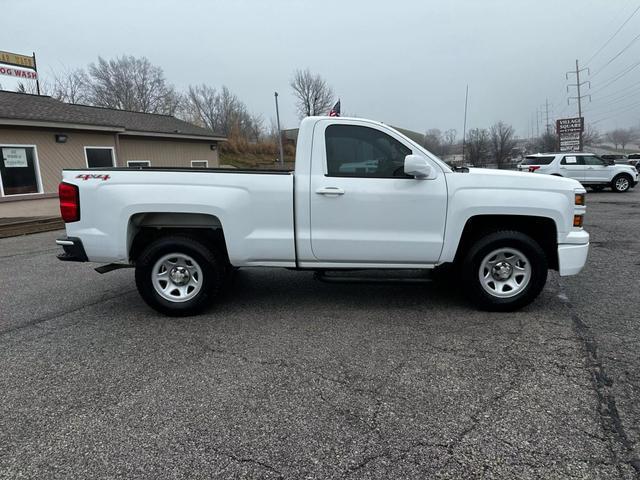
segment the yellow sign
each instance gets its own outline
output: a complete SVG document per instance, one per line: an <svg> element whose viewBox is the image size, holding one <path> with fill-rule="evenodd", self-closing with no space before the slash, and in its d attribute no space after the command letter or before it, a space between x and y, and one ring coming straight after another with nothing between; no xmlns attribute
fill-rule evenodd
<svg viewBox="0 0 640 480"><path fill-rule="evenodd" d="M35 62L33 57L2 51L0 51L0 63L8 64L10 65L28 68L35 69Z"/></svg>

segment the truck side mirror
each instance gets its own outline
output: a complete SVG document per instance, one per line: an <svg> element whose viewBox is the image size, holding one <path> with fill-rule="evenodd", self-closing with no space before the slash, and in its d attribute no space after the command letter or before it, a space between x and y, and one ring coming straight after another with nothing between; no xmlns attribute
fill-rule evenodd
<svg viewBox="0 0 640 480"><path fill-rule="evenodd" d="M430 177L432 173L432 168L431 166L424 157L417 155L410 154L405 157L404 164L404 170L405 174L415 177L417 179L425 179Z"/></svg>

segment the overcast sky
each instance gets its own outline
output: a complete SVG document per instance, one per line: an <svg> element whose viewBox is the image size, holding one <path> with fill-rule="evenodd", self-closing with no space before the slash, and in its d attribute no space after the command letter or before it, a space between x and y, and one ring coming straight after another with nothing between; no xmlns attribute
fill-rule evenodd
<svg viewBox="0 0 640 480"><path fill-rule="evenodd" d="M325 77L341 100L343 114L354 114L422 132L429 128L463 130L465 85L469 84L468 128L487 127L499 119L512 124L520 136L526 136L547 96L552 105L551 117L576 115L576 106L566 107L565 85L565 72L575 67L576 57L585 64L640 4L640 0L327 0L125 1L3 0L0 49L20 53L36 52L40 74L45 80L52 70L85 66L100 56L110 58L124 54L143 56L164 69L167 79L179 89L203 82L216 87L227 85L253 112L274 118L273 90L280 92L283 129L298 125L289 82L294 69L307 67ZM601 119L600 129L636 125L640 117L634 105L640 94L630 86L640 81L639 67L596 94L596 90L639 60L640 40L599 72L600 68L640 34L640 11L591 63L593 105L585 104L587 123ZM4 89L14 89L15 82L9 77L0 77Z"/></svg>

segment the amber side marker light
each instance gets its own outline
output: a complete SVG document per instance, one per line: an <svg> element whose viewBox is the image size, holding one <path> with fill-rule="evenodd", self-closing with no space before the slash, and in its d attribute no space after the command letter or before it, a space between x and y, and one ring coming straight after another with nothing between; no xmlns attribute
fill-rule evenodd
<svg viewBox="0 0 640 480"><path fill-rule="evenodd" d="M582 215L574 215L573 222L573 226L576 227L582 227L583 225L583 220L584 216Z"/></svg>
<svg viewBox="0 0 640 480"><path fill-rule="evenodd" d="M575 194L575 205L584 206L585 206L585 194L583 193L577 193L579 194Z"/></svg>

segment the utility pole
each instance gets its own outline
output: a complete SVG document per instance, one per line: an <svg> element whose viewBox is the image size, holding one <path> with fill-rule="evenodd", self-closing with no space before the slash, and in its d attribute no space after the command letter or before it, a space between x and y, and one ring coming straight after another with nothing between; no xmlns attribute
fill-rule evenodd
<svg viewBox="0 0 640 480"><path fill-rule="evenodd" d="M550 128L549 119L549 108L548 99L547 97L545 101L546 119L546 133L549 134L549 126Z"/></svg>
<svg viewBox="0 0 640 480"><path fill-rule="evenodd" d="M284 164L284 157L282 139L282 135L280 125L279 113L278 102L278 93L274 92L276 112L277 121L278 137L280 157L280 163L282 167Z"/></svg>
<svg viewBox="0 0 640 480"><path fill-rule="evenodd" d="M576 87L577 95L576 97L567 97L567 104L570 105L570 101L573 99L577 100L578 110L578 118L583 119L582 108L582 97L588 97L591 102L591 95L581 95L581 89L582 85L588 84L591 90L591 81L580 82L580 73L586 70L589 75L591 71L587 68L580 69L578 59L576 59L575 66L575 71L566 72L566 79L568 80L570 74L576 76L576 84L567 84L567 92L569 92L570 87ZM582 130L579 131L579 151L582 151L583 147L583 136L584 122L582 119Z"/></svg>
<svg viewBox="0 0 640 480"><path fill-rule="evenodd" d="M462 157L463 164L465 161L465 152L466 130L467 115L468 97L468 89L469 91L468 85L468 83L466 87L465 104L464 116L463 131L462 152Z"/></svg>
<svg viewBox="0 0 640 480"><path fill-rule="evenodd" d="M538 109L536 109L536 135L539 139L540 135L539 122L540 113Z"/></svg>
<svg viewBox="0 0 640 480"><path fill-rule="evenodd" d="M576 64L575 71L566 72L566 79L568 80L570 75L576 75L576 84L567 84L567 92L569 92L570 87L576 87L577 92L577 96L573 97L568 97L567 104L570 105L570 100L577 100L578 110L578 118L582 117L582 97L589 97L589 101L591 101L591 95L581 95L581 89L582 85L588 84L591 89L591 81L580 82L580 73L586 70L589 75L591 71L587 68L580 69L578 60L576 58L575 66Z"/></svg>

